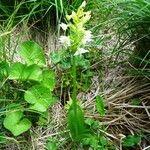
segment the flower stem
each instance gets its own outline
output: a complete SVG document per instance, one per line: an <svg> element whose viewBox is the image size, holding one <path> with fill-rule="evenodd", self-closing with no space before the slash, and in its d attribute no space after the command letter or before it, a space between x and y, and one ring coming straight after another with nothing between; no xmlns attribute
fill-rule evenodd
<svg viewBox="0 0 150 150"><path fill-rule="evenodd" d="M76 101L77 93L77 89L76 76L76 58L74 55L72 61L73 63L72 68L72 72L73 86L73 94L72 95L73 107L75 115L76 115L77 111L77 99Z"/></svg>

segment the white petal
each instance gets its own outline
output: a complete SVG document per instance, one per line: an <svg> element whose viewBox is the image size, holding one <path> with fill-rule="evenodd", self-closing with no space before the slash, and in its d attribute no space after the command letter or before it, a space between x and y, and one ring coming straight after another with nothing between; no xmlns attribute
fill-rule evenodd
<svg viewBox="0 0 150 150"><path fill-rule="evenodd" d="M65 46L71 46L70 38L67 36L60 36L59 41L59 42Z"/></svg>
<svg viewBox="0 0 150 150"><path fill-rule="evenodd" d="M82 8L86 6L86 1L83 1L80 7Z"/></svg>
<svg viewBox="0 0 150 150"><path fill-rule="evenodd" d="M68 27L68 25L64 23L61 23L60 26L64 31L66 31Z"/></svg>
<svg viewBox="0 0 150 150"><path fill-rule="evenodd" d="M85 34L84 37L82 41L83 44L87 44L85 43L93 41L92 40L92 32L88 30L84 32L86 33Z"/></svg>
<svg viewBox="0 0 150 150"><path fill-rule="evenodd" d="M83 48L79 48L75 53L74 55L77 56L77 55L81 55L81 54L89 52L89 51Z"/></svg>

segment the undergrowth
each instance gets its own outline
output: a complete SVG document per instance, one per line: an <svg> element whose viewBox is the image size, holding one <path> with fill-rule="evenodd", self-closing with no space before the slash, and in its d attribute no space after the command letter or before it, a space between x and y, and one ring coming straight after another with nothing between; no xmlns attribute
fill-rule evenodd
<svg viewBox="0 0 150 150"><path fill-rule="evenodd" d="M100 0L92 0L87 2L80 0L73 1L51 0L31 1L33 0L24 1L12 0L9 3L3 0L0 3L0 107L0 149L5 150L55 150L59 149L70 150L74 149L113 150L127 150L125 149L145 150L149 150L150 133L149 129L150 107L149 99L150 87L150 45L150 4L149 0Z"/></svg>

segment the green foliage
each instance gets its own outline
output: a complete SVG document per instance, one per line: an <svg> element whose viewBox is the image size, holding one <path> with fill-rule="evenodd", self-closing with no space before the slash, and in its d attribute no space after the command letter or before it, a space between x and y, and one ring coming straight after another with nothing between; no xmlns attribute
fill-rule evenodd
<svg viewBox="0 0 150 150"><path fill-rule="evenodd" d="M82 141L83 145L88 145L95 150L100 150L98 149L102 150L106 150L107 148L107 144L108 140L103 136L99 137L95 135L96 136L93 135L91 135L87 138L83 139L83 143Z"/></svg>
<svg viewBox="0 0 150 150"><path fill-rule="evenodd" d="M8 106L10 109L6 110L8 111L4 120L4 124L3 122L5 128L12 132L13 135L16 136L20 135L21 134L29 129L30 129L31 125L31 123L28 119L24 117L23 110L22 106L14 103Z"/></svg>
<svg viewBox="0 0 150 150"><path fill-rule="evenodd" d="M41 84L46 87L49 88L52 92L55 86L56 81L55 80L55 75L53 71L48 70L44 70L42 73L42 79Z"/></svg>
<svg viewBox="0 0 150 150"><path fill-rule="evenodd" d="M124 46L130 47L131 41L139 46L139 41L143 44L140 45L142 48L141 52L131 56L131 64L140 64L141 68L133 69L129 69L127 75L138 77L146 76L147 78L150 75L148 65L150 64L149 59L149 44L149 17L150 7L149 0L96 0L88 1L89 7L93 8L92 19L91 24L85 27L92 26L92 31L97 31L102 38L94 37L94 44L88 42L86 46L82 42L85 33L84 19L89 18L90 13L83 13L83 6L78 9L76 14L75 11L65 20L64 13L69 14L70 8L75 10L81 4L83 0L77 0L73 1L63 0L58 1L56 0L30 0L26 1L12 0L9 2L2 0L0 3L1 18L0 25L5 29L0 31L5 32L0 35L0 54L5 61L0 61L0 102L2 102L0 110L0 129L2 121L5 128L9 130L15 137L27 131L31 126L31 121L34 125L43 125L42 132L47 126L53 129L53 122L49 125L48 118L48 108L53 105L56 101L53 95L53 90L55 89L55 93L59 96L61 100L68 101L67 107L67 122L73 142L68 138L68 129L63 138L59 132L53 135L61 139L59 146L53 138L49 138L46 143L45 148L49 150L64 149L60 145L71 146L67 149L79 149L83 149L106 150L111 150L116 149L110 144L111 138L107 139L107 133L97 117L91 118L87 118L91 110L86 110L86 116L85 118L83 109L84 105L81 105L82 100L78 101L76 97L78 92L87 92L91 84L91 79L97 72L101 72L97 75L101 77L103 73L103 68L106 69L106 74L110 72L108 63L102 62L110 58L107 54L112 56L112 60L115 64L119 64L116 60L120 53L124 52ZM11 37L14 25L19 22L19 28L22 23L36 28L45 27L41 30L47 38L47 31L51 27L51 23L56 25L61 21L69 20L67 31L64 31L70 39L71 46L64 47L50 55L51 62L56 66L57 64L58 81L57 88L54 87L56 83L55 74L47 65L43 50L38 44L31 41L27 41L19 45L19 52L24 63L17 62L12 64L13 56L8 61L12 48L6 44L11 42ZM129 135L122 140L124 148L132 148L141 142L142 139L140 135ZM101 96L96 96L96 110L100 116L105 116L105 99ZM74 56L75 52L81 47L86 49L90 53ZM130 104L138 106L143 100L139 98L132 98ZM0 133L0 144L5 142L5 131L2 126L2 137ZM20 137L16 140L22 143L25 140ZM16 142L19 149L29 149L23 148ZM7 137L10 141L14 138ZM128 51L125 56L128 59ZM95 58L91 57L93 52ZM146 95L143 101L146 102ZM61 128L57 127L56 132ZM118 29L117 37L115 34ZM132 52L129 47L129 53ZM43 19L43 23L39 21ZM111 48L114 51L111 53ZM105 83L102 87L105 88ZM136 95L141 97L141 94ZM7 116L4 118L4 113ZM0 147L0 149L7 149ZM102 69L100 67L102 63ZM89 109L89 107L84 109Z"/></svg>
<svg viewBox="0 0 150 150"><path fill-rule="evenodd" d="M21 81L17 83L21 85L29 85L26 87L22 87L24 88L21 93L21 99L20 101L19 96L19 92L15 93L15 90L13 94L13 95L17 95L16 96L15 100L13 100L11 105L8 106L8 109L3 123L5 128L12 132L13 136L17 136L25 132L31 127L31 123L28 118L28 115L24 115L24 108L21 103L23 102L21 100L24 100L28 103L24 104L26 110L29 110L35 113L42 113L47 111L49 107L50 106L51 106L56 102L56 98L52 95L52 92L55 86L55 75L53 71L49 70L46 66L46 64L43 50L42 49L38 44L31 41L27 41L20 44L20 49L21 47L20 53L21 57L25 60L26 64L23 64L19 62L17 62L9 66L4 62L1 63L2 69L0 73L1 76L8 76L8 79L12 81ZM37 114L37 118L42 119ZM24 94L24 99L22 97ZM23 92L24 90L25 88L25 92ZM16 100L18 104L16 104ZM27 104L29 103L30 105Z"/></svg>
<svg viewBox="0 0 150 150"><path fill-rule="evenodd" d="M0 144L2 144L6 143L7 140L6 139L5 134L4 136L1 132L0 135Z"/></svg>
<svg viewBox="0 0 150 150"><path fill-rule="evenodd" d="M48 150L57 150L57 144L55 140L51 138L50 137L47 141L46 148Z"/></svg>
<svg viewBox="0 0 150 150"><path fill-rule="evenodd" d="M53 64L57 65L61 68L63 69L67 69L71 68L72 63L71 58L71 54L64 50L65 49L61 49L55 52L51 53L50 57L49 55L51 61L52 61ZM76 56L76 67L84 69L88 69L88 68L90 65L90 60L85 57L86 56L80 55L82 56Z"/></svg>
<svg viewBox="0 0 150 150"><path fill-rule="evenodd" d="M86 138L85 136L82 140L83 149L87 147L89 147L95 150L104 150L108 149L115 150L114 146L111 144L107 138L100 130L106 130L102 128L102 125L100 125L100 122L95 120L92 118L86 118L85 121L86 124L90 130L90 132Z"/></svg>
<svg viewBox="0 0 150 150"><path fill-rule="evenodd" d="M97 111L98 111L100 115L104 116L105 115L105 111L104 100L102 96L97 96L96 99L96 105Z"/></svg>
<svg viewBox="0 0 150 150"><path fill-rule="evenodd" d="M72 138L74 139L72 140L79 141L83 138L87 136L88 131L85 126L84 117L83 111L82 110L80 106L78 104L76 110L74 108L73 103L70 107L70 108L68 112L67 121L68 119L68 124Z"/></svg>
<svg viewBox="0 0 150 150"><path fill-rule="evenodd" d="M17 62L15 63L10 67L9 78L9 79L14 80L29 80L40 81L42 77L42 70L36 65L35 64L28 66L24 64Z"/></svg>
<svg viewBox="0 0 150 150"><path fill-rule="evenodd" d="M9 66L7 62L6 61L2 61L1 63L0 61L0 80L3 79L3 78L8 76L9 68Z"/></svg>
<svg viewBox="0 0 150 150"><path fill-rule="evenodd" d="M24 97L27 102L31 104L31 106L29 108L33 110L41 112L45 112L49 107L50 105L54 104L55 100L49 88L39 85L34 85L36 86L32 86L29 90L28 89L25 93Z"/></svg>
<svg viewBox="0 0 150 150"><path fill-rule="evenodd" d="M141 100L140 98L133 98L131 102L132 105L140 106Z"/></svg>
<svg viewBox="0 0 150 150"><path fill-rule="evenodd" d="M123 147L132 147L140 143L141 141L141 135L130 135L126 136L123 140Z"/></svg>
<svg viewBox="0 0 150 150"><path fill-rule="evenodd" d="M36 64L42 67L46 65L44 53L42 48L36 43L32 41L25 41L27 42L22 42L24 43L20 44L20 52L19 50L20 55L25 61L27 64L27 65L31 65Z"/></svg>

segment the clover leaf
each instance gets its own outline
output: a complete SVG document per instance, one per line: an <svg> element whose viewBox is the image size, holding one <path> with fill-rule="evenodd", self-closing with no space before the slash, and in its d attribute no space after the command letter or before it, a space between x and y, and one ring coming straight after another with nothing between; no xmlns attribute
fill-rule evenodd
<svg viewBox="0 0 150 150"><path fill-rule="evenodd" d="M40 68L38 68L40 67L36 65L32 65L28 66L24 64L22 64L18 62L16 63L14 63L10 68L9 79L24 80L31 80L40 81L42 77L42 72Z"/></svg>
<svg viewBox="0 0 150 150"><path fill-rule="evenodd" d="M5 128L12 132L13 135L16 136L17 136L25 132L29 129L31 128L31 122L26 118L24 118L23 111L23 107L20 105L16 104L12 104L9 106L10 108L7 113L3 123Z"/></svg>
<svg viewBox="0 0 150 150"><path fill-rule="evenodd" d="M25 41L27 42L23 42L20 46L20 50L19 53L20 55L25 61L28 65L37 64L39 66L45 66L46 63L43 49L36 43L32 41Z"/></svg>
<svg viewBox="0 0 150 150"><path fill-rule="evenodd" d="M40 85L34 85L36 86L32 86L29 90L28 89L25 93L24 97L27 102L31 104L30 109L41 112L45 112L48 108L51 105L56 101L54 97L53 97L51 92L50 89L44 86Z"/></svg>

